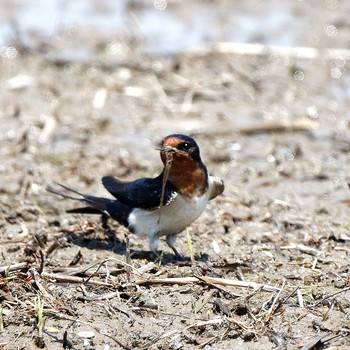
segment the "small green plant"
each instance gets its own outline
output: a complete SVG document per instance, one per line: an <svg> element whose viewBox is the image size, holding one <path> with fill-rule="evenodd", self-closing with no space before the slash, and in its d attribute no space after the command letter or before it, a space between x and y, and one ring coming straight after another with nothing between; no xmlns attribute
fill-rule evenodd
<svg viewBox="0 0 350 350"><path fill-rule="evenodd" d="M9 275L11 264L10 264L5 271L5 277L8 277Z"/></svg>
<svg viewBox="0 0 350 350"><path fill-rule="evenodd" d="M158 263L158 268L160 268L161 267L164 254L164 252L162 249L160 256L158 258L158 262L157 265Z"/></svg>
<svg viewBox="0 0 350 350"><path fill-rule="evenodd" d="M194 262L195 260L195 256L194 258L192 243L190 234L188 228L187 231L187 243L190 255L191 262Z"/></svg>
<svg viewBox="0 0 350 350"><path fill-rule="evenodd" d="M322 308L322 321L326 321L327 320L330 309L330 308L327 310L325 310L323 303L321 304Z"/></svg>
<svg viewBox="0 0 350 350"><path fill-rule="evenodd" d="M40 296L38 296L38 301L37 306L38 304L37 310L38 322L37 326L38 330L38 336L36 340L36 345L41 348L45 347L44 338L44 328L46 317L43 317L43 308L44 306L42 302L41 301Z"/></svg>
<svg viewBox="0 0 350 350"><path fill-rule="evenodd" d="M198 310L197 307L196 303L194 301L192 304L192 310L195 315L196 315Z"/></svg>
<svg viewBox="0 0 350 350"><path fill-rule="evenodd" d="M0 331L1 333L4 329L3 320L3 310L4 309L0 308Z"/></svg>

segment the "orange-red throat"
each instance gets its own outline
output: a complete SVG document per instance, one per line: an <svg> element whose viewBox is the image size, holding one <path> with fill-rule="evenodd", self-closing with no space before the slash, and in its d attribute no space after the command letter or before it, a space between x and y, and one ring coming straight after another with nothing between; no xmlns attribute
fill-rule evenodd
<svg viewBox="0 0 350 350"><path fill-rule="evenodd" d="M164 165L166 167L167 159L167 152L172 159L169 174L168 181L174 185L185 198L191 198L195 195L201 196L205 191L207 187L207 177L206 168L199 162L193 159L190 154L180 148L186 141L176 136L172 136L164 139L161 151L161 158Z"/></svg>

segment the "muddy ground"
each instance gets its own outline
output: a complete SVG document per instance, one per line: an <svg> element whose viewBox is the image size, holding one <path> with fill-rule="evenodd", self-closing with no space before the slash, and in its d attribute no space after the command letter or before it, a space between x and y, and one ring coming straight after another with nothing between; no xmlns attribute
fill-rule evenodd
<svg viewBox="0 0 350 350"><path fill-rule="evenodd" d="M29 46L16 37L9 46L1 48L0 84L0 194L0 293L2 316L0 324L0 346L5 349L32 349L39 345L49 349L116 349L120 348L185 349L201 348L208 349L348 349L350 345L350 292L349 149L350 78L346 53L318 51L312 57L303 49L293 53L272 49L257 53L242 51L235 45L224 46L210 45L168 57L144 54L142 43L130 37L102 37L85 27L73 33L62 32L49 42L34 36ZM103 229L98 217L66 214L76 203L55 197L44 189L58 181L85 193L108 196L99 179L108 173L125 180L158 175L162 168L157 148L163 136L176 132L189 134L197 140L209 171L225 181L225 194L210 202L206 211L189 229L195 261L191 262L186 231L178 235L177 248L187 261L179 263L165 242L161 241L162 257L158 261L149 250L147 240L130 236L132 270L125 265L125 229L112 221ZM347 27L344 22L336 36L320 29L321 47L346 47ZM92 52L88 60L73 60L61 55L62 42L71 45L83 43ZM42 338L38 337L40 308L45 319ZM313 10L312 4L305 5L299 16L305 19ZM333 20L341 20L343 11L339 8L338 17L332 12ZM243 280L243 288L227 284ZM326 20L329 8L319 7Z"/></svg>

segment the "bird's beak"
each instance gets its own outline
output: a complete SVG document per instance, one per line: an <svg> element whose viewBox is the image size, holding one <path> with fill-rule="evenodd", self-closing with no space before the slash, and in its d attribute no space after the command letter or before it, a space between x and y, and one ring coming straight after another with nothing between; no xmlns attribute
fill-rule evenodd
<svg viewBox="0 0 350 350"><path fill-rule="evenodd" d="M170 146L164 146L160 148L160 150L162 153L169 154L174 154L178 152L178 149L175 148Z"/></svg>

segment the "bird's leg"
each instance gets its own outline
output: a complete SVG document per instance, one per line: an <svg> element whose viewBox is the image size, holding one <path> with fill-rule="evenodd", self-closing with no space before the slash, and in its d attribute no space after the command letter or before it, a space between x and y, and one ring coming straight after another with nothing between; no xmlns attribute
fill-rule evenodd
<svg viewBox="0 0 350 350"><path fill-rule="evenodd" d="M177 234L171 234L166 236L166 241L168 245L173 251L178 259L181 261L185 260L184 259L184 257L179 253L175 247L176 237L177 239Z"/></svg>
<svg viewBox="0 0 350 350"><path fill-rule="evenodd" d="M150 250L152 250L156 257L157 260L160 256L159 252L158 254L159 240L159 236L157 230L156 232L152 232L149 237L149 246Z"/></svg>
<svg viewBox="0 0 350 350"><path fill-rule="evenodd" d="M109 216L104 213L102 213L100 223L101 221L102 228L106 230L110 230L110 228L108 224L108 219L111 217Z"/></svg>

